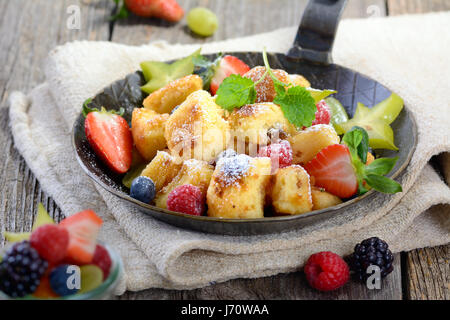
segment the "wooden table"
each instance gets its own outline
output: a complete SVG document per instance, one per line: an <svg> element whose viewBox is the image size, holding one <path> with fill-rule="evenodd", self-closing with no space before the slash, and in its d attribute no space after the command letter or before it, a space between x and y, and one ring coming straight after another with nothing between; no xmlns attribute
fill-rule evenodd
<svg viewBox="0 0 450 320"><path fill-rule="evenodd" d="M172 43L202 43L264 32L287 26L298 25L307 0L178 0L185 10L199 5L211 8L219 16L220 27L214 36L206 39L194 37L188 32L184 21L174 25L154 19L145 19L134 17L112 24L107 21L114 7L113 0L0 0L0 63L2 70L0 76L0 145L4 147L0 157L0 166L2 173L0 177L0 231L29 231L39 202L43 202L51 214L58 222L61 218L61 212L52 199L43 192L38 182L14 146L8 123L7 98L13 90L29 91L44 79L41 66L49 50L57 45L74 40L109 40L122 43L136 45L163 38ZM450 299L449 246L433 247L395 255L395 270L384 282L382 290L367 290L365 286L352 282L336 292L324 294L318 293L308 287L303 273L299 272L251 280L238 279L196 290L184 291L153 289L140 292L127 292L120 299ZM350 0L344 14L344 18L366 17L450 10L450 0ZM81 27L78 31L67 28L67 20L70 15L71 5L77 5L81 10Z"/></svg>

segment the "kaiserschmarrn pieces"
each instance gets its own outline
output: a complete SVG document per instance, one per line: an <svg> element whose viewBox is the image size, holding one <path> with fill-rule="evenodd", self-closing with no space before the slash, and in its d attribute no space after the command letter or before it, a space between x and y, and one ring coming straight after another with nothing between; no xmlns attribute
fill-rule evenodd
<svg viewBox="0 0 450 320"><path fill-rule="evenodd" d="M298 165L294 165L279 169L275 175L270 197L272 200L272 204L276 213L280 214L295 215L312 211L313 207L313 202L311 192L310 179L308 174L304 169L304 168Z"/></svg>
<svg viewBox="0 0 450 320"><path fill-rule="evenodd" d="M313 210L318 210L334 206L339 204L343 201L338 197L326 191L322 188L320 188L313 186L311 189L312 200L313 204Z"/></svg>
<svg viewBox="0 0 450 320"><path fill-rule="evenodd" d="M329 125L319 124L305 129L297 134L288 138L293 151L293 163L302 165L305 164L311 160L324 148L331 145L340 143L340 139L333 127Z"/></svg>
<svg viewBox="0 0 450 320"><path fill-rule="evenodd" d="M170 82L165 86L150 94L143 102L144 107L148 109L153 110L159 113L170 113L174 108L180 104L193 92L202 89L203 85L202 79L197 75L189 75Z"/></svg>
<svg viewBox="0 0 450 320"><path fill-rule="evenodd" d="M145 176L151 179L154 183L156 192L160 191L164 187L177 175L179 171L182 166L182 163L179 158L174 157L168 153L164 151L158 151L156 155L150 163L146 167L142 172L140 176Z"/></svg>
<svg viewBox="0 0 450 320"><path fill-rule="evenodd" d="M218 162L214 171L207 193L208 216L214 217L231 218L264 218L265 189L270 181L271 162L270 158L265 157L257 158L253 158L243 154L236 155L238 156L221 158Z"/></svg>
<svg viewBox="0 0 450 320"><path fill-rule="evenodd" d="M192 93L172 114L167 121L165 129L165 135L168 147L172 155L175 155L184 159L189 159L194 158L199 160L210 161L214 160L221 151L225 150L229 132L229 124L223 117L224 110L216 104L214 100L208 92L203 90L199 90Z"/></svg>
<svg viewBox="0 0 450 320"><path fill-rule="evenodd" d="M276 95L276 93L272 79L268 74L262 81L255 86L256 92L257 92L256 99L255 103L266 102L273 102ZM266 71L266 68L262 66L257 66L245 73L243 77L249 78L254 82L258 81L262 77ZM289 84L290 82L289 74L285 71L280 69L273 69L272 71L277 79L286 84Z"/></svg>
<svg viewBox="0 0 450 320"><path fill-rule="evenodd" d="M231 128L230 136L238 139L236 140L247 142L252 144L267 145L270 139L268 133L270 129L280 129L289 135L292 135L297 133L295 126L290 123L285 117L280 107L273 103L270 102L266 103L258 103L247 105L233 111L227 118Z"/></svg>
<svg viewBox="0 0 450 320"><path fill-rule="evenodd" d="M289 74L289 79L291 84L295 86L299 86L307 88L311 87L311 85L309 81L306 78L301 75L295 74Z"/></svg>
<svg viewBox="0 0 450 320"><path fill-rule="evenodd" d="M166 140L164 136L165 124L169 117L169 114L160 114L152 110L141 108L135 108L132 114L131 127L132 135L136 148L144 159L148 161L152 160L155 155L156 155L157 151L166 148Z"/></svg>
<svg viewBox="0 0 450 320"><path fill-rule="evenodd" d="M184 161L182 166L177 175L163 188L156 194L155 201L156 206L166 209L167 207L167 199L170 192L177 187L182 185L189 184L199 187L202 192L204 197L206 197L206 193L214 170L214 167L203 161L192 159Z"/></svg>

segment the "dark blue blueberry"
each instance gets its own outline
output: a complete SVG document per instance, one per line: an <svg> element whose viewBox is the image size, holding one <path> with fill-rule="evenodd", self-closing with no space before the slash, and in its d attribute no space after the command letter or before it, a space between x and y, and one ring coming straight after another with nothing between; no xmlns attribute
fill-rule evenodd
<svg viewBox="0 0 450 320"><path fill-rule="evenodd" d="M74 267L68 269L72 265L61 265L51 271L49 279L52 290L56 293L61 296L65 296L75 294L79 291L80 287L80 283L81 279L77 278L81 276L78 268L78 273Z"/></svg>
<svg viewBox="0 0 450 320"><path fill-rule="evenodd" d="M130 196L133 198L145 203L150 203L154 198L156 194L154 182L149 178L144 176L139 176L133 180L130 189Z"/></svg>

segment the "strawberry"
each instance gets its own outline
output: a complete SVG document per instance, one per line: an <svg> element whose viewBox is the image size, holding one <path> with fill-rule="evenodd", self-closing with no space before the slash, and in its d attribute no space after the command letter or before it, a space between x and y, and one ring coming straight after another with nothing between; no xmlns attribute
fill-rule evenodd
<svg viewBox="0 0 450 320"><path fill-rule="evenodd" d="M334 144L323 149L310 161L304 166L305 170L314 178L316 186L323 188L327 191L341 198L349 198L358 192L358 182L356 174L352 164L351 154L347 146L338 144Z"/></svg>
<svg viewBox="0 0 450 320"><path fill-rule="evenodd" d="M180 20L184 15L184 11L176 1L177 0L125 0L125 5L128 10L139 16L146 17L154 17L163 19L172 22L176 22Z"/></svg>
<svg viewBox="0 0 450 320"><path fill-rule="evenodd" d="M244 75L251 68L241 60L234 56L226 55L221 60L219 65L216 70L214 75L211 81L210 88L211 94L215 95L220 85L224 79L232 74L237 74Z"/></svg>
<svg viewBox="0 0 450 320"><path fill-rule="evenodd" d="M90 263L92 262L96 248L96 241L98 233L102 224L102 219L96 215L95 211L89 210L85 210L62 220L59 225L65 228L69 233L69 244L67 250L66 259L80 265Z"/></svg>
<svg viewBox="0 0 450 320"><path fill-rule="evenodd" d="M85 133L88 141L95 152L110 169L117 173L122 174L126 172L130 169L132 161L132 156L133 142L131 132L127 122L124 118L112 111L111 112L102 107L101 111L94 109L89 109L85 106L84 113L86 115L85 124Z"/></svg>

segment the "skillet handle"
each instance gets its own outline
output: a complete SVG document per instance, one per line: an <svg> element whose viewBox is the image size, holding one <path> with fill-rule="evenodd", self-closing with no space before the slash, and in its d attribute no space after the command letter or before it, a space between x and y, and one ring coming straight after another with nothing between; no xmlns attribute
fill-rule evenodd
<svg viewBox="0 0 450 320"><path fill-rule="evenodd" d="M303 15L293 46L286 55L290 58L296 60L303 60L326 65L332 63L331 53L335 36L341 15L346 4L347 0L310 0Z"/></svg>

